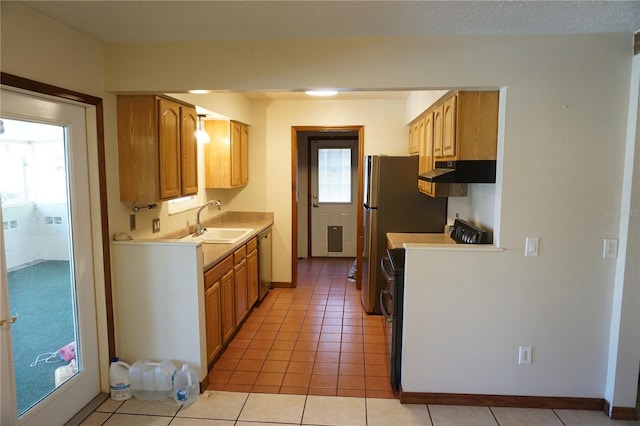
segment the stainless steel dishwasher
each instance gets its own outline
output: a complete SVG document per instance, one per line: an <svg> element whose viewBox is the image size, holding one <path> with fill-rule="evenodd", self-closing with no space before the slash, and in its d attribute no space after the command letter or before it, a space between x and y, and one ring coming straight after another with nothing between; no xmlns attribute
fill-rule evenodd
<svg viewBox="0 0 640 426"><path fill-rule="evenodd" d="M257 238L258 242L258 258L259 266L258 270L259 274L259 301L262 301L270 289L272 282L272 228L271 226L258 234Z"/></svg>

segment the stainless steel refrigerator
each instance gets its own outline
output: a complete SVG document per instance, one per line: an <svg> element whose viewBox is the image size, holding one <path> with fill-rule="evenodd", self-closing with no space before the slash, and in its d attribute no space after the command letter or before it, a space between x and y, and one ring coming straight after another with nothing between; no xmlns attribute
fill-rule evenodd
<svg viewBox="0 0 640 426"><path fill-rule="evenodd" d="M364 225L364 241L361 296L363 305L367 313L380 313L380 292L387 284L381 272L380 263L387 246L386 233L418 232L423 233L442 233L446 222L447 212L447 198L432 198L420 193L417 188L418 166L418 157L384 156L375 155L366 157L365 168L364 209L363 221Z"/></svg>

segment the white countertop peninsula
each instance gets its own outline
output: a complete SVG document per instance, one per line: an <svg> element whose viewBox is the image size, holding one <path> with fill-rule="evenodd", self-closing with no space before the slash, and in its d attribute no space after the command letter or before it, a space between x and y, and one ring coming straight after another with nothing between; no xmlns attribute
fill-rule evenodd
<svg viewBox="0 0 640 426"><path fill-rule="evenodd" d="M494 322L504 320L500 314L500 293L495 290L494 277L486 274L481 276L477 273L488 264L495 264L497 273L507 251L490 244L458 244L450 238L449 233L428 234L420 233L388 233L388 248L405 248L402 356L401 383L404 395L408 398L425 393L478 394L489 394L510 393L501 381L496 381L494 364L501 364L504 358L513 357L514 350L510 347L504 350L501 336L494 336L491 332ZM486 361L492 367L487 370L477 368ZM472 360L468 359L470 349L472 354ZM497 348L497 353L492 354L493 348Z"/></svg>

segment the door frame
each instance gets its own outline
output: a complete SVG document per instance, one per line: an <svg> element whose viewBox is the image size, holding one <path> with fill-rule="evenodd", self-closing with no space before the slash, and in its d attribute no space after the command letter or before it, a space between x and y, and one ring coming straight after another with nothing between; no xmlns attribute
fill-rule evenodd
<svg viewBox="0 0 640 426"><path fill-rule="evenodd" d="M298 264L297 253L298 244L297 243L298 231L297 226L298 204L298 189L300 183L298 177L298 132L347 131L355 131L358 135L357 174L358 178L357 197L357 202L360 207L363 203L363 181L364 177L363 173L364 151L364 125L348 125L346 126L291 126L291 198L292 203L291 208L291 233L292 237L291 244L292 249L291 254L291 263L292 267L291 274L293 288L297 287L297 268ZM362 209L357 208L357 229L356 262L359 266L362 261L363 237L362 226L363 224ZM356 268L355 284L358 291L361 287L361 279L360 268Z"/></svg>
<svg viewBox="0 0 640 426"><path fill-rule="evenodd" d="M0 71L0 85L29 92L95 107L96 149L98 168L98 175L101 235L102 261L102 271L103 275L108 347L109 359L115 357L115 341L113 311L112 288L111 283L110 256L107 195L106 180L103 99L95 96L69 90ZM100 373L101 383L104 378Z"/></svg>

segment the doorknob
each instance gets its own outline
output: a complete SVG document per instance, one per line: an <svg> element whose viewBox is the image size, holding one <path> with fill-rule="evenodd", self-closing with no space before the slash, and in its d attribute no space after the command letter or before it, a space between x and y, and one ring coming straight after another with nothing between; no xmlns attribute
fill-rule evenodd
<svg viewBox="0 0 640 426"><path fill-rule="evenodd" d="M8 324L12 324L16 322L17 320L17 316L13 316L8 320L0 320L0 327L2 327Z"/></svg>

